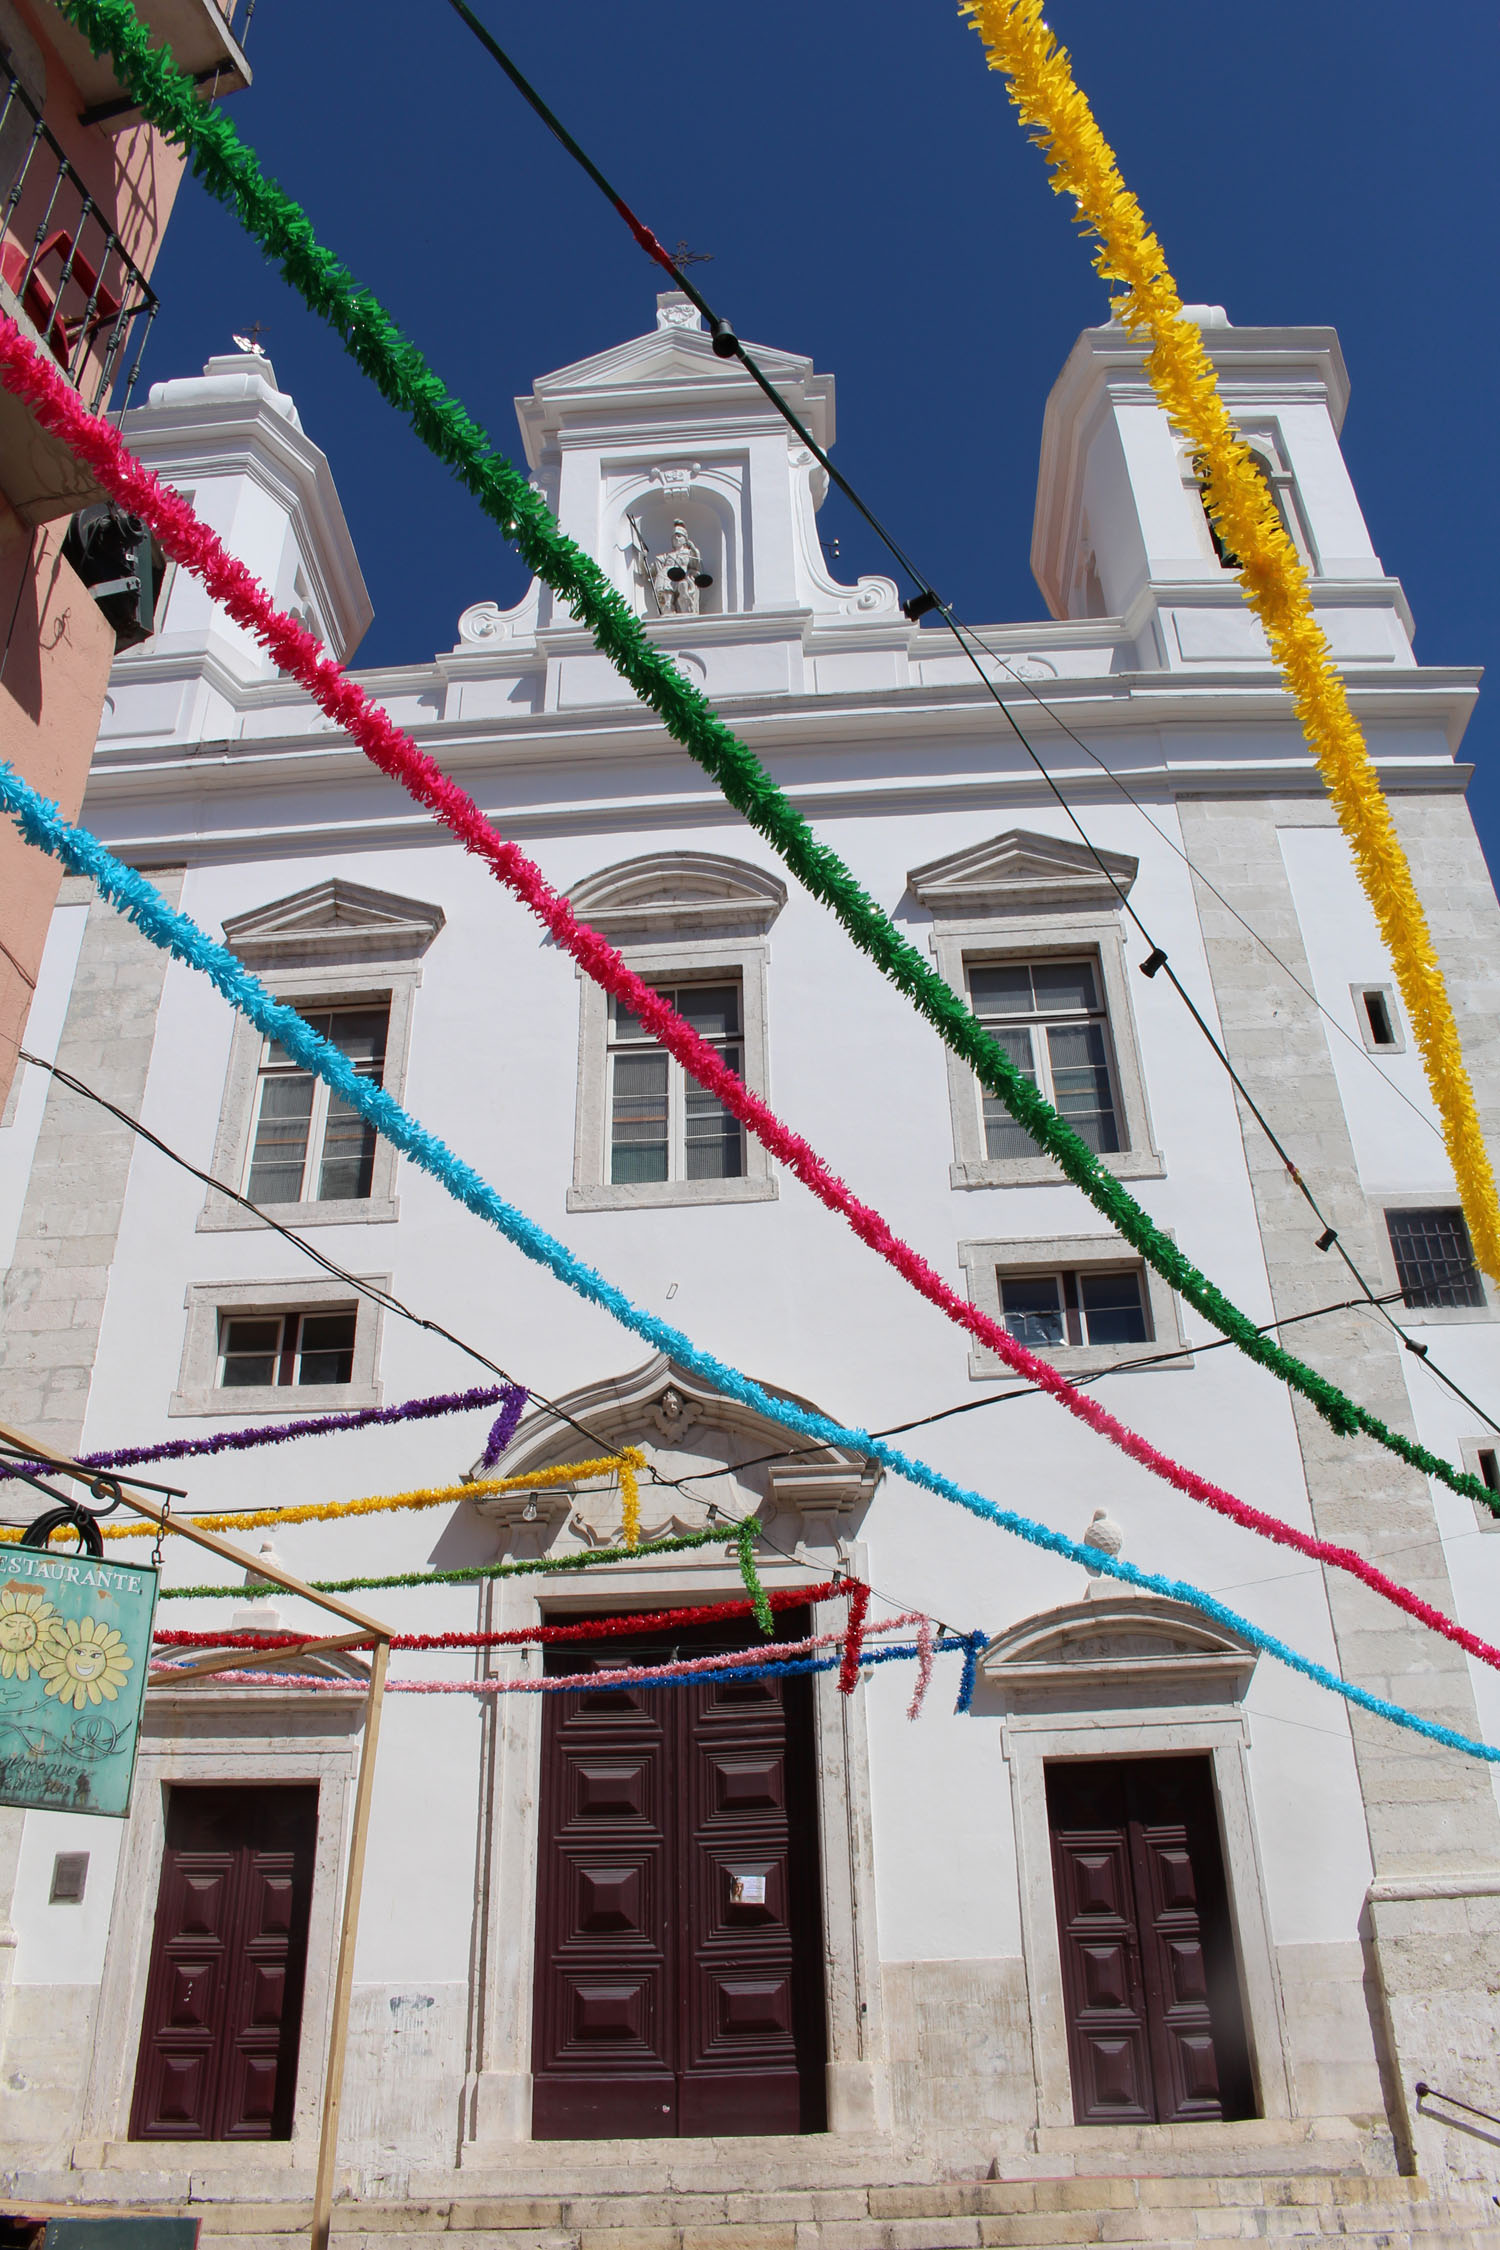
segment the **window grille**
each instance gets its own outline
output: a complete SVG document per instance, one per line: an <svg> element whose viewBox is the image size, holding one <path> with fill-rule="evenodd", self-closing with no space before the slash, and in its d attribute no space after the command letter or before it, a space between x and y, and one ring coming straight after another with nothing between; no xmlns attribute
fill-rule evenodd
<svg viewBox="0 0 1500 2250"><path fill-rule="evenodd" d="M1467 1225L1460 1207L1387 1209L1386 1222L1404 1304L1408 1309L1428 1309L1484 1307L1484 1287L1474 1262Z"/></svg>

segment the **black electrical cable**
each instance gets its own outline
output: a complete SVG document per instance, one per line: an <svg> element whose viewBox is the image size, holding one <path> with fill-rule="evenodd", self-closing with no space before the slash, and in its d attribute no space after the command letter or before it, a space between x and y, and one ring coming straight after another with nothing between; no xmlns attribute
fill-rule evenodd
<svg viewBox="0 0 1500 2250"><path fill-rule="evenodd" d="M1431 1361L1427 1347L1413 1341L1386 1310L1320 1208L1314 1194L1170 962L1095 845L989 675L972 642L994 661L999 661L935 588L836 465L750 354L738 336L604 175L464 0L448 1L539 117L615 208L644 250L670 275L676 285L708 322L715 355L737 359L830 478L868 524L919 592L902 607L913 622L934 610L942 616L972 668L1148 946L1147 975L1165 968L1170 982L1320 1225L1319 1248L1337 1247L1342 1262L1407 1350L1423 1360L1437 1379L1499 1435L1500 1424ZM1054 716L1033 687L1033 698Z"/></svg>
<svg viewBox="0 0 1500 2250"><path fill-rule="evenodd" d="M552 1400L520 1383L519 1379L441 1324L414 1312L391 1293L348 1271L297 1233L242 1194L185 1158L137 1119L71 1073L24 1050L19 1050L19 1060L48 1072L72 1092L98 1105L187 1173L236 1204L301 1251L330 1276L400 1318L447 1341L507 1384L524 1390L530 1400L604 1453L612 1449L611 1442L589 1429ZM175 1488L154 1486L132 1477L128 1481L141 1481L144 1489L169 1491L176 1497L186 1497Z"/></svg>
<svg viewBox="0 0 1500 2250"><path fill-rule="evenodd" d="M868 1433L882 1439L902 1435L931 1424L1042 1393L1041 1385L1024 1383ZM1079 1389L1120 1374L1144 1371L1231 1346L1233 1339L1219 1336L1207 1342L1117 1363L1107 1368L1069 1377ZM1260 1325L1255 1333L1264 1334L1298 1323L1344 1311L1368 1309L1364 1297L1330 1303ZM730 1464L733 1472L802 1456L823 1449L816 1442ZM659 1479L662 1483L690 1481Z"/></svg>

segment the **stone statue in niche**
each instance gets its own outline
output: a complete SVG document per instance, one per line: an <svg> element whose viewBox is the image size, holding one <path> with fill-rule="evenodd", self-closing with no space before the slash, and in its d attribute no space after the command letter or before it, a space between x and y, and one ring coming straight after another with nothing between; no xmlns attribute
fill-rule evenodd
<svg viewBox="0 0 1500 2250"><path fill-rule="evenodd" d="M673 522L671 548L653 557L646 545L639 526L631 519L640 566L652 590L658 615L699 615L701 593L713 585L713 577L702 570L702 557L681 519Z"/></svg>

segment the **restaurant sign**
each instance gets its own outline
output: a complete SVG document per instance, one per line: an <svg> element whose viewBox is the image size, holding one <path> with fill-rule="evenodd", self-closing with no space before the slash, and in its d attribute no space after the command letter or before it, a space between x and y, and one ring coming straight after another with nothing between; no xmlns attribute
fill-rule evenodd
<svg viewBox="0 0 1500 2250"><path fill-rule="evenodd" d="M0 1805L125 1817L129 1807L139 1723L148 1669L157 1586L155 1568L11 1545L0 1549Z"/></svg>

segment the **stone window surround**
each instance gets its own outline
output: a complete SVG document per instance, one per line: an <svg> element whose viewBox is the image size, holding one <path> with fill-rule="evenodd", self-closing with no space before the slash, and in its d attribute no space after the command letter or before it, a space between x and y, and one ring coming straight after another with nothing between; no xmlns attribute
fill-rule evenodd
<svg viewBox="0 0 1500 2250"><path fill-rule="evenodd" d="M472 2162L482 2163L487 2146L508 2159L531 2138L532 2041L543 1697L485 1697L480 1826L488 1842L478 1907L485 1920L482 2027L465 2102L476 2147ZM840 1695L835 1673L813 1677L827 2061L828 2135L867 2135L888 2127L888 2105L875 1922L872 1810L865 1699ZM617 1566L611 1574L612 1605L628 1613L732 1599L744 1591L737 1569L713 1549ZM486 1581L480 1629L512 1630L599 1609L599 1588L582 1569L576 1588L560 1573L540 1596L533 1582ZM759 1569L769 1591L827 1576L825 1556L794 1563L763 1553ZM844 1603L819 1603L814 1610L814 1632L836 1630L846 1620ZM868 1569L864 1546L840 1544L839 1560L860 1576ZM525 1651L504 1651L499 1661L513 1671L536 1661Z"/></svg>
<svg viewBox="0 0 1500 2250"><path fill-rule="evenodd" d="M1386 1209L1461 1209L1461 1200L1456 1189L1389 1189L1367 1188L1371 1211L1377 1273L1372 1278L1379 1293L1396 1292L1400 1286L1385 1217ZM1500 1307L1494 1286L1475 1263L1484 1299L1483 1305L1468 1307L1408 1307L1399 1299L1387 1308L1401 1326L1450 1326L1500 1322Z"/></svg>
<svg viewBox="0 0 1500 2250"><path fill-rule="evenodd" d="M997 914L936 920L930 941L940 972L954 991L966 996L968 967L1011 960L1093 955L1100 969L1114 1077L1126 1147L1100 1156L1100 1165L1120 1179L1163 1178L1166 1168L1154 1141L1141 1066L1123 942L1117 912L1058 908L1017 915ZM979 1084L968 1064L945 1046L955 1152L949 1182L954 1189L1055 1184L1064 1178L1053 1160L1041 1152L1018 1158L991 1158L986 1151Z"/></svg>
<svg viewBox="0 0 1500 2250"><path fill-rule="evenodd" d="M378 1372L383 1310L368 1297L333 1280L309 1278L305 1281L232 1280L189 1283L185 1292L186 1323L179 1384L166 1409L171 1416L258 1415L277 1408L291 1414L337 1411L380 1405L383 1394ZM242 1314L345 1310L353 1307L357 1315L352 1380L344 1385L221 1387L216 1383L220 1312ZM393 1276L364 1274L358 1279L388 1291Z"/></svg>
<svg viewBox="0 0 1500 2250"><path fill-rule="evenodd" d="M1379 1056L1405 1052L1407 1043L1394 983L1377 979L1361 979L1351 983L1349 988L1356 1020L1356 1027L1366 1051ZM1364 1002L1365 994L1378 994L1384 999L1393 1036L1390 1044L1377 1044L1373 1038Z"/></svg>
<svg viewBox="0 0 1500 2250"><path fill-rule="evenodd" d="M775 1200L779 1189L770 1156L757 1137L744 1130L745 1173L735 1178L618 1183L608 1180L609 1131L608 996L579 969L580 1017L573 1183L565 1197L568 1212L627 1210ZM770 947L768 938L704 933L671 941L660 938L613 938L631 968L649 982L708 982L737 976L741 991L745 1084L764 1098L770 1089L766 1002Z"/></svg>
<svg viewBox="0 0 1500 2250"><path fill-rule="evenodd" d="M1075 2125L1045 1782L1046 1763L1069 1758L1145 1758L1187 1753L1210 1757L1251 2068L1263 2118L1285 2118L1293 2115L1277 1970L1255 1828L1249 1764L1250 1723L1241 1703L1253 1666L1253 1654L1236 1679L1232 1663L1182 1664L1203 1676L1176 1692L1169 1676L1154 1690L1147 1682L1177 1670L1176 1664L1049 1664L1057 1683L1005 1710L1000 1732L1001 1754L1009 1768L1025 1965L1040 2128L1069 2129L1081 2148L1102 2146L1108 2128ZM992 1687L1004 1688L1008 1667L987 1657L981 1662L985 1698ZM1149 2136L1172 2128L1134 2128L1131 2134Z"/></svg>
<svg viewBox="0 0 1500 2250"><path fill-rule="evenodd" d="M382 1084L396 1100L402 1099L409 1057L413 1001L422 971L409 962L360 964L286 969L273 977L274 997L298 1007L368 1006L388 1000L389 1018ZM243 1193L265 1038L245 1017L236 1014L211 1171ZM283 1224L300 1228L314 1225L389 1223L400 1217L395 1191L398 1151L383 1135L376 1135L369 1198L268 1204L262 1207ZM196 1221L197 1232L242 1231L260 1226L258 1218L210 1189Z"/></svg>
<svg viewBox="0 0 1500 2250"><path fill-rule="evenodd" d="M143 1717L131 1811L120 1855L80 2138L73 2160L148 2172L246 2165L247 2143L135 2141L127 2139L165 1838L165 1802L167 1785L253 1786L316 1782L319 1798L297 2085L290 2140L248 2144L256 2168L309 2171L315 2164L343 1888L344 1841L364 1724L364 1702L356 1698L314 1697L291 1690L204 1688L154 1691Z"/></svg>
<svg viewBox="0 0 1500 2250"><path fill-rule="evenodd" d="M1479 1456L1481 1451L1493 1453L1500 1462L1500 1436L1488 1440L1482 1438L1465 1441L1461 1449L1462 1466L1472 1475L1485 1482ZM1477 1529L1481 1534L1500 1533L1500 1517L1472 1495L1470 1502L1474 1513ZM1500 1501L1500 1491L1495 1495Z"/></svg>
<svg viewBox="0 0 1500 2250"><path fill-rule="evenodd" d="M1109 1370L1156 1350L1170 1352L1186 1347L1178 1300L1170 1286L1118 1235L1093 1234L1084 1236L1016 1237L959 1242L958 1249L971 1301L1003 1326L1003 1315L997 1272L1000 1267L1017 1274L1094 1267L1136 1267L1141 1273L1154 1336L1146 1344L1033 1346L1029 1348L1070 1377ZM976 1340L968 1358L970 1378L990 1381L1010 1373L997 1354ZM1191 1353L1142 1372L1167 1372L1194 1367Z"/></svg>

